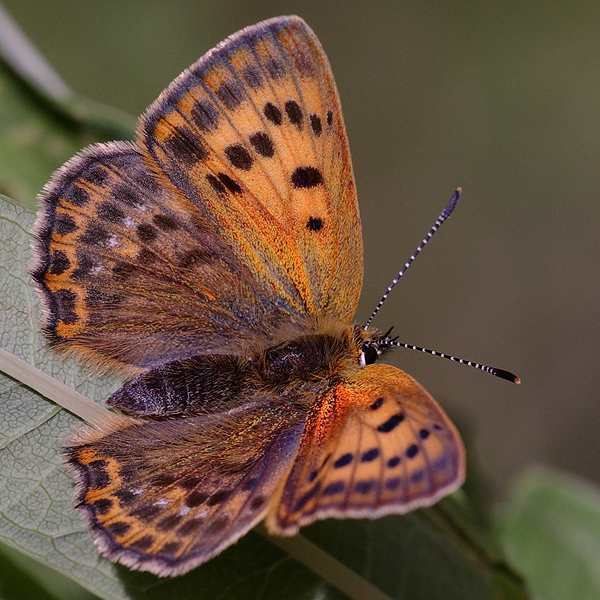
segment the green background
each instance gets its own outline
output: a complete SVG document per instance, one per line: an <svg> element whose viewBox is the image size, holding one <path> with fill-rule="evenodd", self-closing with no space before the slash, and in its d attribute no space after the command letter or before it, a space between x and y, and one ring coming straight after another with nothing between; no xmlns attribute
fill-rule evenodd
<svg viewBox="0 0 600 600"><path fill-rule="evenodd" d="M595 2L291 2L107 1L101 2L4 0L4 4L74 91L138 115L179 72L236 29L275 15L295 13L305 18L320 38L330 58L342 99L353 157L363 221L366 265L364 292L357 319L364 320L391 279L427 231L456 185L465 188L459 209L405 277L375 321L382 329L394 323L401 340L513 370L524 380L520 388L457 365L407 351L397 351L391 361L416 377L452 414L472 426L477 457L501 494L509 480L531 461L542 461L600 481L600 414L598 365L600 262L598 234L600 183L600 4Z"/></svg>

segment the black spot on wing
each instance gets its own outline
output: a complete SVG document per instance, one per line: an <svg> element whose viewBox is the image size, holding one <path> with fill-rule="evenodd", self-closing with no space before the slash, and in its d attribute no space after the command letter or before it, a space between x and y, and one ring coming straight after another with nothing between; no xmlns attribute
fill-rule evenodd
<svg viewBox="0 0 600 600"><path fill-rule="evenodd" d="M263 112L266 118L275 125L280 126L283 120L281 110L271 102L267 102L264 107Z"/></svg>
<svg viewBox="0 0 600 600"><path fill-rule="evenodd" d="M303 116L302 111L300 107L296 101L292 100L288 100L285 104L285 110L287 115L290 122L298 127L298 129L302 128L303 122Z"/></svg>
<svg viewBox="0 0 600 600"><path fill-rule="evenodd" d="M250 141L255 150L263 157L270 158L274 156L275 148L272 140L269 135L263 132L258 132L250 136Z"/></svg>
<svg viewBox="0 0 600 600"><path fill-rule="evenodd" d="M391 417L386 421L377 427L378 432L387 433L391 431L397 427L405 418L404 411L396 414Z"/></svg>
<svg viewBox="0 0 600 600"><path fill-rule="evenodd" d="M225 152L226 155L231 164L235 167L244 170L250 170L253 164L253 160L248 151L240 144L236 144L226 147Z"/></svg>
<svg viewBox="0 0 600 600"><path fill-rule="evenodd" d="M314 167L297 167L293 173L291 178L292 184L296 189L303 189L312 188L317 186L323 184L324 180L320 170Z"/></svg>

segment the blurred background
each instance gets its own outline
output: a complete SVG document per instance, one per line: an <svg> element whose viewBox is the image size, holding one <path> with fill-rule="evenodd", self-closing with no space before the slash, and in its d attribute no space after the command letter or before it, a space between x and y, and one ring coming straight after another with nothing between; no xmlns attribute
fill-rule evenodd
<svg viewBox="0 0 600 600"><path fill-rule="evenodd" d="M600 271L600 35L600 2L522 2L310 1L156 0L85 2L78 0L2 0L5 7L75 92L138 115L176 75L226 36L247 25L280 14L299 14L314 30L328 53L341 95L352 152L362 214L366 264L363 297L356 319L364 322L389 283L433 223L454 189L462 185L465 194L457 211L409 271L375 320L382 330L393 324L400 340L515 371L524 382L519 387L465 367L414 352L397 350L389 361L415 376L464 428L474 447L470 457L479 463L501 500L511 482L528 463L542 462L600 482L600 370L598 366Z"/></svg>

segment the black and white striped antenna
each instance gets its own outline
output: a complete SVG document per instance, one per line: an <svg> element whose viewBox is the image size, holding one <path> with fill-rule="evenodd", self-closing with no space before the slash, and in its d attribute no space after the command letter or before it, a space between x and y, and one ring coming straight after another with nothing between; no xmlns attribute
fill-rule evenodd
<svg viewBox="0 0 600 600"><path fill-rule="evenodd" d="M520 385L521 380L511 372L500 368L492 367L422 347L397 341L397 338L390 338L391 328L379 341L378 355L383 350L395 347L400 347L410 349L437 356L475 368ZM403 275L434 234L449 217L457 205L462 192L461 188L457 188L433 226L406 263L391 283L364 326L367 329L393 289Z"/></svg>
<svg viewBox="0 0 600 600"><path fill-rule="evenodd" d="M449 217L457 205L462 192L462 188L457 188L442 212L431 229L405 264L401 270L393 280L382 297L364 326L365 331L369 327L374 318L386 300L392 290L407 270L418 255L440 227Z"/></svg>

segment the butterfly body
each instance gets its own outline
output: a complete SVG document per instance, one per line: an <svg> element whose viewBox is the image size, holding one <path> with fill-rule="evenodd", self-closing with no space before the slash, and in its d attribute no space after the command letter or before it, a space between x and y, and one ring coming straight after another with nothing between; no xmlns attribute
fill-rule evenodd
<svg viewBox="0 0 600 600"><path fill-rule="evenodd" d="M99 370L112 369L134 377L108 399L109 405L125 414L101 426L82 431L64 450L77 482L76 501L103 555L131 567L163 575L179 575L213 557L263 519L272 534L293 535L302 525L327 517L375 517L430 505L462 484L465 473L464 448L457 430L431 396L412 378L392 365L371 364L389 345L378 331L353 324L363 276L361 228L350 156L339 99L327 58L312 31L299 17L280 17L252 26L227 39L177 78L139 120L137 141L93 145L64 165L46 186L36 227L35 263L31 272L44 307L44 331L53 348L84 360Z"/></svg>

